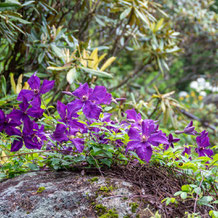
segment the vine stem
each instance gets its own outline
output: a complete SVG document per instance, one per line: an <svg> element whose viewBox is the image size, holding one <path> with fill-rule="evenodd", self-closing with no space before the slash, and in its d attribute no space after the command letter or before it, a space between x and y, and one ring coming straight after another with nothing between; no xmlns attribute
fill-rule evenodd
<svg viewBox="0 0 218 218"><path fill-rule="evenodd" d="M196 213L197 202L199 195L197 194L195 199L194 206L194 213ZM201 181L199 185L199 189L200 188L203 182L204 178L204 177L201 171L202 178Z"/></svg>
<svg viewBox="0 0 218 218"><path fill-rule="evenodd" d="M103 178L104 178L104 176L98 163L94 157L90 154L90 155L94 160L100 173Z"/></svg>

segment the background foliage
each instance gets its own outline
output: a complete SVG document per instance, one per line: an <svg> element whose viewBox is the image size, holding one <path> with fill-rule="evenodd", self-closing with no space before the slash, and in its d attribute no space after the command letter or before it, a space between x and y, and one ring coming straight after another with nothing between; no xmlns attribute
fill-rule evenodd
<svg viewBox="0 0 218 218"><path fill-rule="evenodd" d="M201 131L206 128L210 134L210 141L213 147L216 142L216 134L217 118L216 109L218 102L217 91L217 51L216 47L217 31L217 1L209 0L158 0L154 1L140 0L117 0L113 1L103 0L83 0L79 1L55 0L37 0L6 0L0 2L0 108L7 112L13 107L18 108L17 95L22 88L28 89L27 79L35 72L42 79L55 80L55 87L52 92L45 95L43 105L47 110L42 121L48 131L52 128L47 124L57 116L55 109L57 100L67 103L70 99L61 91L72 91L81 83L87 82L90 86L103 85L113 94L115 106L106 108L107 112L116 112L116 119L120 120L127 109L135 108L143 117L159 121L160 126L167 134L172 130L184 128L190 119L195 120L194 124ZM11 158L4 166L4 172L9 177L28 169L35 170L44 167L44 157L38 153L22 156L18 155ZM10 156L10 143L6 142L5 136L1 135L0 150L4 164L7 160L6 156ZM62 154L55 154L47 160L53 168L60 166L67 165L67 158L61 164ZM204 159L194 164L193 168L198 169L195 175L199 184L202 178L201 173L202 168L208 160ZM163 158L163 162L172 164L176 158L175 153L165 153L162 157L155 156L157 160ZM185 188L178 195L184 196L184 191L193 196L194 189ZM192 137L188 136L183 139L191 144L195 143ZM215 173L208 170L208 174L212 177ZM189 168L190 164L183 169Z"/></svg>

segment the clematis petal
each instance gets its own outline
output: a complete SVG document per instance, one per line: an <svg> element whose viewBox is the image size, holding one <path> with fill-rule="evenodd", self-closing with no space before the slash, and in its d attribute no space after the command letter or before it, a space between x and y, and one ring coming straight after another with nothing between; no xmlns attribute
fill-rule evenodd
<svg viewBox="0 0 218 218"><path fill-rule="evenodd" d="M1 109L0 112L0 131L1 133L4 129L4 125L5 127L4 123L6 120L6 118L4 113Z"/></svg>
<svg viewBox="0 0 218 218"><path fill-rule="evenodd" d="M31 90L23 89L23 91L22 89L18 95L17 100L19 101L23 101L24 96L27 100L28 101L32 100L32 99L34 96L34 92Z"/></svg>
<svg viewBox="0 0 218 218"><path fill-rule="evenodd" d="M29 119L25 119L24 122L23 134L26 135L31 135L33 132L33 126L35 122Z"/></svg>
<svg viewBox="0 0 218 218"><path fill-rule="evenodd" d="M36 97L35 95L32 101L31 100L31 105L34 107L39 108L41 105L41 100L40 95L36 95Z"/></svg>
<svg viewBox="0 0 218 218"><path fill-rule="evenodd" d="M80 129L84 130L85 129L85 125L77 120L78 119L72 119L69 123L70 127L74 129L78 129L76 130Z"/></svg>
<svg viewBox="0 0 218 218"><path fill-rule="evenodd" d="M168 138L169 142L172 142L173 140L173 135L171 134L169 134Z"/></svg>
<svg viewBox="0 0 218 218"><path fill-rule="evenodd" d="M1 110L0 111L0 123L3 123L4 122L6 117L5 116L4 112Z"/></svg>
<svg viewBox="0 0 218 218"><path fill-rule="evenodd" d="M96 86L93 91L89 98L89 100L95 101L97 105L98 104L110 104L111 102L112 96L109 92L108 94L107 91L105 87L103 86Z"/></svg>
<svg viewBox="0 0 218 218"><path fill-rule="evenodd" d="M81 100L77 99L67 104L68 117L70 118L73 117L78 117L78 116L77 112L82 108L84 104Z"/></svg>
<svg viewBox="0 0 218 218"><path fill-rule="evenodd" d="M11 152L15 152L21 149L23 145L23 140L21 139L17 139L19 140L15 139L11 145Z"/></svg>
<svg viewBox="0 0 218 218"><path fill-rule="evenodd" d="M88 98L90 90L89 91L89 87L87 83L86 83L82 85L80 85L80 87L75 90L72 94L77 97L81 99L83 99L83 96L86 96Z"/></svg>
<svg viewBox="0 0 218 218"><path fill-rule="evenodd" d="M152 144L153 142L161 144L168 144L168 141L165 135L160 131L157 133L155 133L150 136L148 140L148 142Z"/></svg>
<svg viewBox="0 0 218 218"><path fill-rule="evenodd" d="M185 147L182 153L183 157L185 154L185 153L189 155L191 154L191 147Z"/></svg>
<svg viewBox="0 0 218 218"><path fill-rule="evenodd" d="M26 148L31 149L41 149L41 147L42 145L38 143L34 142L30 136L24 136L24 141Z"/></svg>
<svg viewBox="0 0 218 218"><path fill-rule="evenodd" d="M131 127L128 132L128 136L130 137L130 140L135 140L139 141L141 137L138 130L132 127Z"/></svg>
<svg viewBox="0 0 218 218"><path fill-rule="evenodd" d="M142 125L142 134L148 137L149 136L156 131L156 125L153 120L152 120L146 119L148 120L143 120Z"/></svg>
<svg viewBox="0 0 218 218"><path fill-rule="evenodd" d="M85 106L83 107L83 111L84 115L88 118L94 119L98 119L100 115L101 111L101 108L96 105L92 103L90 102L92 101L87 101L86 103L85 101Z"/></svg>
<svg viewBox="0 0 218 218"><path fill-rule="evenodd" d="M22 118L24 113L20 110L16 109L13 109L9 115L7 116L10 118L14 121L20 121Z"/></svg>
<svg viewBox="0 0 218 218"><path fill-rule="evenodd" d="M204 147L204 148L209 146L210 144L208 134L206 131L202 131L204 132L201 132L200 136L198 136L197 135L196 140L198 147Z"/></svg>
<svg viewBox="0 0 218 218"><path fill-rule="evenodd" d="M66 119L66 112L67 106L61 102L59 100L57 103L57 110L59 114L63 121L64 120Z"/></svg>
<svg viewBox="0 0 218 218"><path fill-rule="evenodd" d="M150 160L152 155L152 149L149 145L148 147L140 147L136 149L136 152L140 159L145 160L148 164Z"/></svg>
<svg viewBox="0 0 218 218"><path fill-rule="evenodd" d="M109 113L104 113L103 116L104 117L100 120L103 122L110 122L110 117L113 115Z"/></svg>
<svg viewBox="0 0 218 218"><path fill-rule="evenodd" d="M109 105L111 103L112 99L112 95L110 93L106 93L104 97L105 98L103 98L100 100L101 104Z"/></svg>
<svg viewBox="0 0 218 218"><path fill-rule="evenodd" d="M138 148L139 145L140 147L140 141L132 141L128 142L126 149L126 153L128 150L134 150Z"/></svg>
<svg viewBox="0 0 218 218"><path fill-rule="evenodd" d="M127 119L136 121L140 121L141 119L141 115L139 112L137 115L137 111L136 113L135 109L130 109L126 111L127 117Z"/></svg>
<svg viewBox="0 0 218 218"><path fill-rule="evenodd" d="M43 114L44 110L40 108L33 107L29 109L28 108L27 114L32 117L36 118L40 118Z"/></svg>
<svg viewBox="0 0 218 218"><path fill-rule="evenodd" d="M21 136L21 131L19 129L11 127L7 128L6 127L5 131L9 136L16 135Z"/></svg>
<svg viewBox="0 0 218 218"><path fill-rule="evenodd" d="M36 75L36 73L35 73L28 79L28 83L32 90L37 89L41 88L40 87L40 80Z"/></svg>
<svg viewBox="0 0 218 218"><path fill-rule="evenodd" d="M24 95L23 97L23 101L19 106L21 110L21 111L25 112L29 106L29 104L26 97Z"/></svg>
<svg viewBox="0 0 218 218"><path fill-rule="evenodd" d="M55 140L60 142L64 141L68 141L69 140L65 132L66 132L66 128L67 129L65 125L61 124L57 124L56 128L52 136Z"/></svg>
<svg viewBox="0 0 218 218"><path fill-rule="evenodd" d="M42 85L40 89L40 94L44 94L50 91L53 87L55 83L55 81L54 80L50 81L48 80L44 80Z"/></svg>
<svg viewBox="0 0 218 218"><path fill-rule="evenodd" d="M203 151L206 155L210 157L214 154L212 150L210 149L203 149Z"/></svg>
<svg viewBox="0 0 218 218"><path fill-rule="evenodd" d="M79 138L75 138L71 140L76 148L78 152L82 152L84 148L84 139Z"/></svg>

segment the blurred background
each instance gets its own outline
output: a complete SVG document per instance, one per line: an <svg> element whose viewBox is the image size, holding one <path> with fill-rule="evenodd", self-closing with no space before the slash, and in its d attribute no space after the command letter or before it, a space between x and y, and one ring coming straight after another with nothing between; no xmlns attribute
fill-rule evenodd
<svg viewBox="0 0 218 218"><path fill-rule="evenodd" d="M217 13L218 1L208 0L114 0L81 0L77 1L59 0L39 0L35 1L27 0L0 0L0 108L5 110L17 105L16 96L22 88L28 89L27 80L35 71L41 79L56 80L56 85L52 92L46 96L45 103L52 108L57 100L68 101L67 97L63 95L61 91L72 91L81 83L86 82L90 85L105 85L112 94L116 103L114 107L104 108L109 112L116 112L118 118L123 116L125 110L133 107L146 118L151 118L159 121L161 127L169 130L176 129L183 129L191 119L200 130L205 128L211 133L211 142L215 143L217 120L218 91L217 80ZM119 101L115 98L126 98Z"/></svg>

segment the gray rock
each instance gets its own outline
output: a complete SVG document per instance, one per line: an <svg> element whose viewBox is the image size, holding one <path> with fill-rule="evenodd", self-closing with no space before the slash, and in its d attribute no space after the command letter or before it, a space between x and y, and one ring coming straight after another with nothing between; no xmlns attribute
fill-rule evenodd
<svg viewBox="0 0 218 218"><path fill-rule="evenodd" d="M136 217L136 212L132 212L131 202L137 202L137 192L139 188L127 182L114 178L84 176L71 172L50 172L43 171L35 173L28 173L0 183L0 218L46 218L93 217L98 217L104 214L110 213L114 213L113 217L124 217L128 215L130 217Z"/></svg>

